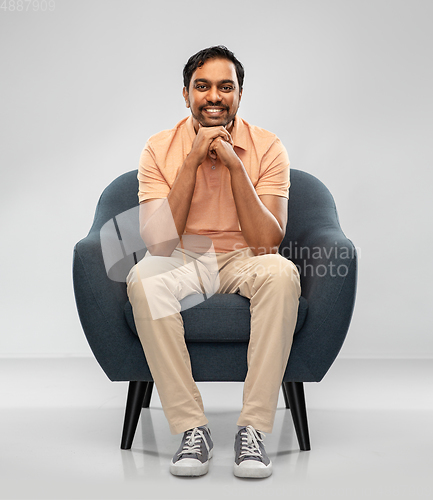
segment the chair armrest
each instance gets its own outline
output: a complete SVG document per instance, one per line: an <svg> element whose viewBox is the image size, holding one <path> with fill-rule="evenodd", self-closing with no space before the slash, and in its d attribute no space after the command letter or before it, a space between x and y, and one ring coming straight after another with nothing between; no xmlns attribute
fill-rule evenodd
<svg viewBox="0 0 433 500"><path fill-rule="evenodd" d="M109 279L106 272L102 254L99 231L91 231L87 237L77 243L74 249L73 264L73 279L75 298L80 319L84 332L91 348L98 362L104 371L111 380L119 380L118 376L130 355L143 354L140 344L131 332L124 316L123 308L127 301L126 284Z"/></svg>
<svg viewBox="0 0 433 500"><path fill-rule="evenodd" d="M342 346L347 333L354 307L357 277L357 255L355 246L344 234L339 227L320 228L305 235L297 241L297 247L292 249L291 258L300 271L302 295L307 299L309 306L308 313L303 327L295 337L297 351L317 381L321 380L331 366Z"/></svg>

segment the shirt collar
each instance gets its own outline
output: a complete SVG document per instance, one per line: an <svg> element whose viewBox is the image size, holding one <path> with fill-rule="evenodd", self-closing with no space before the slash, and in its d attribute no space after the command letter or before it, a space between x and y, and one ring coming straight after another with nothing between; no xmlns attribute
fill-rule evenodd
<svg viewBox="0 0 433 500"><path fill-rule="evenodd" d="M248 146L247 145L247 127L242 119L236 115L234 119L234 124L231 135L233 140L234 146L246 150ZM193 141L196 135L193 124L192 118L191 114L186 120L186 128L191 141Z"/></svg>

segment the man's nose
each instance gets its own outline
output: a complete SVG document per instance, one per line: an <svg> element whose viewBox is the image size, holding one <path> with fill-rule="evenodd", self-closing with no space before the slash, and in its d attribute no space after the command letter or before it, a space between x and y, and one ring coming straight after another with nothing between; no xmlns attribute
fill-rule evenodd
<svg viewBox="0 0 433 500"><path fill-rule="evenodd" d="M207 96L207 100L213 103L216 103L221 101L221 96L219 90L217 86L212 86L209 90Z"/></svg>

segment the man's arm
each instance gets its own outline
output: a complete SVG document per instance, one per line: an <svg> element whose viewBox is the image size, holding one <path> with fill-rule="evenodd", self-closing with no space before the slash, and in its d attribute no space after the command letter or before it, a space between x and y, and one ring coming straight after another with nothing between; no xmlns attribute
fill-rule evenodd
<svg viewBox="0 0 433 500"><path fill-rule="evenodd" d="M259 255L273 253L277 253L280 245L284 237L287 223L288 203L287 198L273 195L266 195L258 196L242 163L238 168L230 169L231 177L231 185L241 229L245 240L255 255Z"/></svg>
<svg viewBox="0 0 433 500"><path fill-rule="evenodd" d="M147 200L140 204L140 234L147 247L152 255L170 256L179 242L179 238L184 232L190 208L196 181L197 170L208 154L210 144L218 137L225 141L231 141L231 136L224 127L202 127L198 132L193 142L191 150L184 162L167 197L168 205L162 200Z"/></svg>
<svg viewBox="0 0 433 500"><path fill-rule="evenodd" d="M284 237L286 228L288 211L288 199L282 196L270 195L264 195L258 196L242 162L230 144L217 138L212 144L211 148L229 170L231 175L231 186L243 237L255 255L259 255L278 252L278 248Z"/></svg>

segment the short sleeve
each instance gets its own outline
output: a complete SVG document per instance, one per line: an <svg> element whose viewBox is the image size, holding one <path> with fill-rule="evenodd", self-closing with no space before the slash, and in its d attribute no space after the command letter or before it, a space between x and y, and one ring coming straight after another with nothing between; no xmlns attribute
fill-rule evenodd
<svg viewBox="0 0 433 500"><path fill-rule="evenodd" d="M286 150L284 146L277 137L261 160L260 173L258 181L255 187L256 191L259 196L268 194L273 195L289 198L290 176L290 161Z"/></svg>
<svg viewBox="0 0 433 500"><path fill-rule="evenodd" d="M170 188L166 180L158 167L151 145L148 140L141 154L140 158L137 179L138 177L139 185L138 197L140 203L146 200L154 198L166 198L170 192Z"/></svg>

